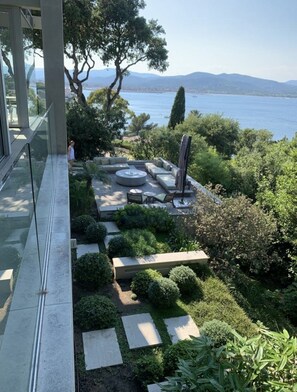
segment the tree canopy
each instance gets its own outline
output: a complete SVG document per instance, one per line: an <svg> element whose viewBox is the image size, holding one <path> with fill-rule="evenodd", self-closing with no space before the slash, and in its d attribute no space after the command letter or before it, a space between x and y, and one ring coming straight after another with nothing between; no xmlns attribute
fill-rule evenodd
<svg viewBox="0 0 297 392"><path fill-rule="evenodd" d="M117 96L111 109L107 117L106 112L107 101L106 94L106 88L98 89L99 90L92 91L87 100L88 105L95 105L102 113L102 117L106 123L106 125L111 131L113 137L119 137L121 132L125 130L128 121L134 116L134 112L129 109L129 105L128 101L124 99L119 95Z"/></svg>
<svg viewBox="0 0 297 392"><path fill-rule="evenodd" d="M166 43L163 37L164 29L154 20L147 21L144 17L139 16L139 11L145 7L144 0L65 0L64 9L65 54L73 63L74 69L72 73L65 67L65 72L69 82L71 90L77 96L80 103L85 103L85 98L82 89L82 84L88 79L90 70L95 66L94 54L97 54L105 66L115 66L115 78L106 90L107 102L106 109L108 113L121 90L124 76L128 74L128 70L134 65L140 62L147 62L149 68L161 71L165 71L168 65Z"/></svg>

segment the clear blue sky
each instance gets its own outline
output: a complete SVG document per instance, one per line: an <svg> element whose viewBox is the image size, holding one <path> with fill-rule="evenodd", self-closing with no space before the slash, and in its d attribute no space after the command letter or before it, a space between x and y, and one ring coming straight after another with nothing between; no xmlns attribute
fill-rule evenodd
<svg viewBox="0 0 297 392"><path fill-rule="evenodd" d="M197 71L216 73L238 73L281 81L286 81L290 79L297 79L297 0L146 0L146 8L141 13L148 19L156 19L164 28L166 33L167 47L169 51L169 67L165 75L186 74ZM135 71L146 71L147 67L143 65L134 68Z"/></svg>
<svg viewBox="0 0 297 392"><path fill-rule="evenodd" d="M198 71L217 74L222 73L237 73L280 81L297 80L297 0L146 0L146 7L140 14L149 19L157 19L165 30L166 34L167 47L169 51L169 67L165 75L187 74ZM143 63L133 67L132 71L147 72L147 66ZM98 61L95 68L103 68L102 64Z"/></svg>

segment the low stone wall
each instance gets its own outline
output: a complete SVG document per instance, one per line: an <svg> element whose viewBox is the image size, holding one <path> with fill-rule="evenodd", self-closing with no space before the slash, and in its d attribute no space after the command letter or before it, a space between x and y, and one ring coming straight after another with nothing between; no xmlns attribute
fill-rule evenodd
<svg viewBox="0 0 297 392"><path fill-rule="evenodd" d="M170 270L174 267L179 265L188 264L207 263L209 257L202 251L190 251L188 252L179 252L171 253L155 254L147 256L139 257L121 257L112 259L114 270L115 279L127 279L131 278L139 271L144 270L150 268L156 269L164 275L168 274Z"/></svg>

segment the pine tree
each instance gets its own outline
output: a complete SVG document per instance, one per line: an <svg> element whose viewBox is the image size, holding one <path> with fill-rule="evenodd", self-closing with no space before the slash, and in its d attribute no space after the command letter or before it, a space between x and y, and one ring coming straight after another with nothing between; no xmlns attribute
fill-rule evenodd
<svg viewBox="0 0 297 392"><path fill-rule="evenodd" d="M176 95L175 98L174 103L172 107L171 113L168 125L168 127L174 129L176 125L183 122L185 117L185 91L184 87L181 86L178 90Z"/></svg>

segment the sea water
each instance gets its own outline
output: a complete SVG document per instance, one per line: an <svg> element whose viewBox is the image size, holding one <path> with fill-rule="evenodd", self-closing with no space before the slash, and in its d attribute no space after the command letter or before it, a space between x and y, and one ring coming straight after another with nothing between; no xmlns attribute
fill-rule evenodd
<svg viewBox="0 0 297 392"><path fill-rule="evenodd" d="M203 114L219 114L224 117L233 119L238 121L240 128L266 129L272 132L274 136L274 140L279 140L285 137L291 139L297 131L297 98L273 97L259 96L237 95L209 94L196 94L186 93L186 115L192 110L197 110ZM131 109L138 115L141 113L146 113L150 114L150 122L156 123L160 126L168 124L170 114L176 93L172 92L156 93L152 93L130 92L122 91L121 96L128 101ZM91 91L85 90L85 94L87 97Z"/></svg>

